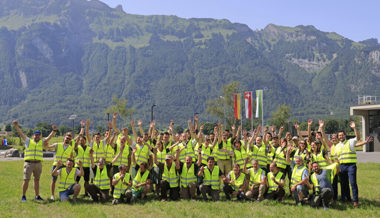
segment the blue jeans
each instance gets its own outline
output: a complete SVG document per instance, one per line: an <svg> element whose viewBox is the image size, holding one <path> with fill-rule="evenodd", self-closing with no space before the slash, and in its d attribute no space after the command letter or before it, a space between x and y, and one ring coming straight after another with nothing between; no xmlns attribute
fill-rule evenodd
<svg viewBox="0 0 380 218"><path fill-rule="evenodd" d="M348 164L341 164L340 167L340 176L342 200L345 201L351 201L350 191L349 186L350 183L353 196L353 200L354 202L358 202L358 196L357 175L357 167L355 163L352 163Z"/></svg>

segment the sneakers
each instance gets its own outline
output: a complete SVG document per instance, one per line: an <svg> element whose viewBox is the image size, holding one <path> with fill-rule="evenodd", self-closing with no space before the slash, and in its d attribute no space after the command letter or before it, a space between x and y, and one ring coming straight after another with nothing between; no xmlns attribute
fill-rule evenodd
<svg viewBox="0 0 380 218"><path fill-rule="evenodd" d="M26 198L27 197L23 196L22 195L21 202L26 202Z"/></svg>
<svg viewBox="0 0 380 218"><path fill-rule="evenodd" d="M54 195L51 195L50 200L54 201L55 199Z"/></svg>
<svg viewBox="0 0 380 218"><path fill-rule="evenodd" d="M35 200L42 201L44 201L44 199L40 197L40 195L36 196L35 195Z"/></svg>

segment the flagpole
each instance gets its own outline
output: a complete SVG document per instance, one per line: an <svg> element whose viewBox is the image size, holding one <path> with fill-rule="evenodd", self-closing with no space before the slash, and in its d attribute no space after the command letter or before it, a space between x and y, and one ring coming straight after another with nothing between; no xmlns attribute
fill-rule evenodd
<svg viewBox="0 0 380 218"><path fill-rule="evenodd" d="M263 91L265 90L262 90L261 100L262 108L262 136L264 133L264 114L263 107L264 109L263 102ZM265 137L264 135L263 137Z"/></svg>
<svg viewBox="0 0 380 218"><path fill-rule="evenodd" d="M242 113L243 110L241 109L240 113L241 117L240 116L241 120L241 125L240 123L241 127L241 134L240 132L241 136L242 139L242 122L243 118ZM245 100L245 93L243 93L244 98ZM242 107L242 103L240 106Z"/></svg>
<svg viewBox="0 0 380 218"><path fill-rule="evenodd" d="M253 109L252 104L251 107L251 111L249 112L251 115L251 130L253 133L253 120L254 118L253 113ZM253 92L252 90L250 95L251 99L251 104L253 103Z"/></svg>

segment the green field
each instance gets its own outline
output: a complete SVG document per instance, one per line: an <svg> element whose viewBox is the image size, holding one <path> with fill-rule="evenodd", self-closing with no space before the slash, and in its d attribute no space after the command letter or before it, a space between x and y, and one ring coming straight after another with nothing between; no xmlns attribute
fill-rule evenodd
<svg viewBox="0 0 380 218"><path fill-rule="evenodd" d="M8 162L0 162L0 197L0 217L115 217L123 217L127 216L138 217L146 217L150 216L159 217L257 217L261 216L268 217L278 216L283 217L302 217L300 216L313 217L380 217L380 186L377 181L380 181L380 164L370 163L358 165L358 179L360 208L353 208L351 204L344 204L339 202L332 206L328 211L312 208L308 206L299 207L295 206L293 200L287 199L281 203L266 201L260 203L248 202L225 201L223 196L220 202L189 201L169 202L163 202L155 200L149 200L146 202L138 202L133 205L121 204L113 207L110 202L105 204L93 203L88 199L79 198L77 203L73 204L69 202L62 203L57 200L53 202L49 201L39 202L32 200L34 196L33 186L31 181L26 197L28 201L25 203L21 203L21 188L23 173L23 161L10 161ZM43 164L43 174L41 178L41 196L46 199L50 196L50 172L52 161L45 161ZM56 190L56 198L58 198L58 193Z"/></svg>

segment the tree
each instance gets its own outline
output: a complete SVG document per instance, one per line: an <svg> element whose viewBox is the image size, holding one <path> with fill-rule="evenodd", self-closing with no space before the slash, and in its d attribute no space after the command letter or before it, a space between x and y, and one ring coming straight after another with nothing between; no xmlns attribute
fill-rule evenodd
<svg viewBox="0 0 380 218"><path fill-rule="evenodd" d="M121 98L120 99L116 96L114 95L112 99L113 105L105 109L104 112L105 114L109 113L112 114L115 112L117 112L125 122L126 117L133 115L136 110L135 108L127 108L127 103L128 103L127 99Z"/></svg>
<svg viewBox="0 0 380 218"><path fill-rule="evenodd" d="M174 128L174 132L177 133L182 134L184 132L184 128L181 126L175 126Z"/></svg>
<svg viewBox="0 0 380 218"><path fill-rule="evenodd" d="M63 125L61 125L58 129L59 135L63 136L65 134L70 131L72 131L72 129L67 126Z"/></svg>
<svg viewBox="0 0 380 218"><path fill-rule="evenodd" d="M12 126L9 124L8 123L5 127L5 131L9 132L12 131Z"/></svg>
<svg viewBox="0 0 380 218"><path fill-rule="evenodd" d="M220 121L226 121L226 123L225 124L224 122L225 128L227 128L231 127L234 123L234 104L233 95L234 93L238 93L240 92L239 87L240 87L240 83L238 81L234 81L224 86L223 87L220 91L221 96L211 99L207 101L207 106L206 110L208 113L213 115L220 119Z"/></svg>
<svg viewBox="0 0 380 218"><path fill-rule="evenodd" d="M283 105L279 105L276 111L272 112L272 117L270 121L271 125L275 125L278 129L279 128L282 126L286 127L290 117L290 113L291 108L285 104L281 104Z"/></svg>
<svg viewBox="0 0 380 218"><path fill-rule="evenodd" d="M325 130L327 134L337 133L339 130L339 122L337 120L333 119L329 119L325 121Z"/></svg>
<svg viewBox="0 0 380 218"><path fill-rule="evenodd" d="M209 135L210 134L214 132L214 127L218 125L216 123L206 122L204 123L200 124L203 125L204 125L203 134Z"/></svg>

